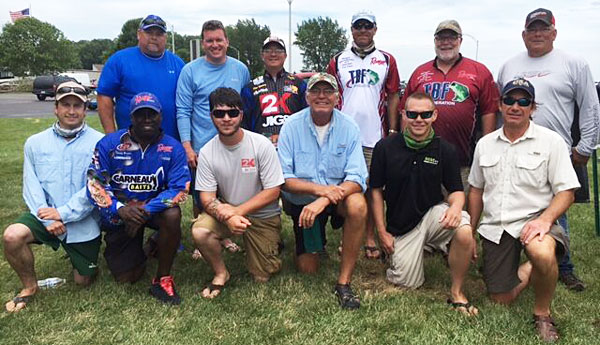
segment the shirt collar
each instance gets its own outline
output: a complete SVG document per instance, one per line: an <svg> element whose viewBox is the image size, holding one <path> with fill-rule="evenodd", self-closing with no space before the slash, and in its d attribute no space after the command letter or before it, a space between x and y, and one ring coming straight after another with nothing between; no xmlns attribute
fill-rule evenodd
<svg viewBox="0 0 600 345"><path fill-rule="evenodd" d="M459 57L451 67L450 69L452 69L456 66L461 62L463 58L461 53L459 53ZM439 69L437 63L437 56L436 56L433 61L433 66L437 69Z"/></svg>
<svg viewBox="0 0 600 345"><path fill-rule="evenodd" d="M529 124L529 126L525 133L519 138L515 140L512 144L515 144L523 140L535 138L536 136L535 124L530 119ZM509 143L511 143L509 139L505 135L503 130L504 126L498 132L497 139L505 141Z"/></svg>

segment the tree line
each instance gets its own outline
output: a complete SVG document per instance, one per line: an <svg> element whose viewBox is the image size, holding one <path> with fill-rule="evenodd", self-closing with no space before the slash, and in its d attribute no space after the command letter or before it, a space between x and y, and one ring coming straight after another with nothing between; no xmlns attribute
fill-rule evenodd
<svg viewBox="0 0 600 345"><path fill-rule="evenodd" d="M125 22L118 37L114 39L98 39L74 41L68 40L60 30L51 24L31 17L18 20L14 23L5 24L0 35L0 69L12 72L15 76L37 75L59 73L69 69L91 69L93 64L102 64L115 52L124 48L137 45L136 31L142 18L134 18ZM303 71L324 71L329 60L335 53L345 48L348 41L345 29L341 28L337 22L328 17L319 17L306 20L297 25L295 45L300 48L303 59ZM247 65L253 77L263 73L263 64L260 56L263 40L272 33L267 25L259 25L253 18L240 20L234 25L227 26L226 30L230 43L228 55L237 58ZM200 39L200 35L182 35L174 33L175 53L186 62L190 62L190 40ZM167 49L172 50L172 33L168 32Z"/></svg>

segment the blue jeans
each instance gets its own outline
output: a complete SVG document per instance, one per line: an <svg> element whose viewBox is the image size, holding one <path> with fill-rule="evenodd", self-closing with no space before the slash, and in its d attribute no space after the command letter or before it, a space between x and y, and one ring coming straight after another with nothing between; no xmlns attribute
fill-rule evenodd
<svg viewBox="0 0 600 345"><path fill-rule="evenodd" d="M571 260L570 253L568 250L564 255L559 263L559 274L564 273L573 273L574 269L574 265ZM565 212L564 214L559 217L558 220L559 225L565 230L567 237L570 243L570 232L567 215Z"/></svg>

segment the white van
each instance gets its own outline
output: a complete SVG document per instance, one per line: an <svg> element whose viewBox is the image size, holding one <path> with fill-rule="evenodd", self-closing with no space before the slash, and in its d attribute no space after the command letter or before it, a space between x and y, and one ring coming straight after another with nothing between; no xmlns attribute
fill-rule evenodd
<svg viewBox="0 0 600 345"><path fill-rule="evenodd" d="M94 87L91 82L88 74L86 73L71 73L67 72L65 73L61 73L60 75L69 77L73 78L78 82L84 86L88 88L92 88Z"/></svg>

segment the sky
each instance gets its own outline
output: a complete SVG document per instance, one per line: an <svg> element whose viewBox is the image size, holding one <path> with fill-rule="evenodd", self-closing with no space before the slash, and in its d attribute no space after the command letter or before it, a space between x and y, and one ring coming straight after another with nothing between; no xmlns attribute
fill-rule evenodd
<svg viewBox="0 0 600 345"><path fill-rule="evenodd" d="M302 21L320 16L333 18L346 30L350 39L350 21L353 14L366 9L376 15L378 29L375 39L376 47L392 54L396 59L401 79L406 80L416 67L434 57L433 32L441 20L456 19L461 25L464 35L461 51L464 56L475 59L485 64L495 77L504 61L525 49L521 37L526 15L536 8L542 7L552 10L556 19L557 37L554 47L582 57L589 63L595 80L600 80L600 0L542 1L505 0L501 1L477 0L450 1L402 0L372 0L368 1L346 0L292 0L292 32ZM220 19L225 25L234 24L240 19L254 18L259 25L269 25L272 34L281 37L288 43L288 22L289 0L256 0L252 1L230 0L209 1L169 0L124 1L120 0L85 1L30 1L12 0L0 2L0 25L10 22L9 11L15 11L30 7L32 15L38 19L52 24L61 30L68 39L76 41L84 39L105 38L113 39L117 37L123 24L129 19L152 14L159 15L180 34L199 34L203 22L210 19ZM302 58L298 46L292 46L292 70L299 71L302 67Z"/></svg>

